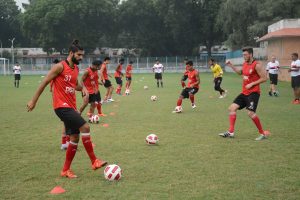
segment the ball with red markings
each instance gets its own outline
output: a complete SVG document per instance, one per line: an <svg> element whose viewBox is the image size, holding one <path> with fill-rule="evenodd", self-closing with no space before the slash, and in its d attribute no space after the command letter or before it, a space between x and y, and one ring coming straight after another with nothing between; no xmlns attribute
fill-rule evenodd
<svg viewBox="0 0 300 200"><path fill-rule="evenodd" d="M99 123L100 119L101 118L97 115L93 115L89 118L89 122L92 123Z"/></svg>
<svg viewBox="0 0 300 200"><path fill-rule="evenodd" d="M146 139L146 143L152 145L157 144L159 140L157 135L153 134L151 134L147 136Z"/></svg>
<svg viewBox="0 0 300 200"><path fill-rule="evenodd" d="M105 179L111 181L115 181L120 180L122 176L122 172L121 168L117 165L115 164L111 164L113 165L108 165L104 170L104 175Z"/></svg>

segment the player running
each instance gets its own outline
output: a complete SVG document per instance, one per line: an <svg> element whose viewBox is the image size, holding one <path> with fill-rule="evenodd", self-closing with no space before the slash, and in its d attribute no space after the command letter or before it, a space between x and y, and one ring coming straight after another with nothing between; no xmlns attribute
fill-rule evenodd
<svg viewBox="0 0 300 200"><path fill-rule="evenodd" d="M270 81L270 85L269 96L275 95L273 96L278 97L278 92L276 90L275 86L277 85L278 81L278 73L280 66L278 61L277 61L275 56L272 56L271 60L267 65L266 70L269 76Z"/></svg>
<svg viewBox="0 0 300 200"><path fill-rule="evenodd" d="M128 92L129 94L130 92L132 78L132 74L133 66L132 67L133 61L130 61L127 67L126 68L126 89Z"/></svg>
<svg viewBox="0 0 300 200"><path fill-rule="evenodd" d="M105 58L100 70L100 79L102 83L107 90L106 94L104 98L104 102L113 102L112 95L113 89L114 89L111 83L111 82L108 77L109 76L107 70L107 65L109 64L110 60L110 58L109 57L105 57Z"/></svg>
<svg viewBox="0 0 300 200"><path fill-rule="evenodd" d="M173 112L174 113L180 113L182 110L182 100L185 98L189 98L191 102L191 105L193 109L196 108L194 96L198 91L200 82L199 73L196 69L194 69L192 61L188 61L187 63L188 75L188 83L187 87L183 89L179 98L177 102L177 106Z"/></svg>
<svg viewBox="0 0 300 200"><path fill-rule="evenodd" d="M122 85L123 81L122 80L123 75L122 70L123 66L122 66L124 63L124 59L120 59L119 62L119 63L115 71L115 72L114 76L117 84L118 85L116 90L116 94L121 95Z"/></svg>
<svg viewBox="0 0 300 200"><path fill-rule="evenodd" d="M252 120L256 126L259 132L260 136L256 138L257 141L261 140L266 139L268 134L271 134L267 131L263 130L260 120L257 115L256 112L260 95L260 84L267 80L266 73L264 69L253 57L253 48L249 47L246 47L242 49L245 62L244 61L242 69L237 68L233 66L233 65L229 60L225 63L234 70L237 74L242 75L243 79L242 89L242 93L238 95L229 108L229 119L230 125L228 131L222 133L218 136L234 138L234 130L236 118L236 111L245 108L248 110L248 115Z"/></svg>
<svg viewBox="0 0 300 200"><path fill-rule="evenodd" d="M214 89L220 93L220 94L219 98L223 98L226 97L226 90L223 90L221 87L223 72L223 71L220 65L217 64L214 59L211 58L209 61L210 66L212 73L213 71L214 81L214 85L215 83Z"/></svg>
<svg viewBox="0 0 300 200"><path fill-rule="evenodd" d="M28 102L27 107L28 113L34 109L39 98L48 84L53 80L53 89L52 93L54 110L57 116L64 122L66 130L66 134L70 135L70 142L66 154L65 162L61 173L61 177L78 178L70 168L71 164L76 152L79 140L79 135L81 132L83 144L92 164L92 169L95 170L107 164L107 162L96 158L91 141L89 124L82 118L76 108L76 97L75 90L80 91L85 95L89 92L78 83L79 68L77 66L83 57L83 48L79 44L79 40L74 40L69 49L69 54L67 59L53 66L40 85L32 99Z"/></svg>

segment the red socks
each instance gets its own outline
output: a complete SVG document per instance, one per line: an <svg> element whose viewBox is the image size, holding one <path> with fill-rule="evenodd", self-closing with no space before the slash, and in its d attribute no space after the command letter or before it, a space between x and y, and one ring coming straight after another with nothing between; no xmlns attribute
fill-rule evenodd
<svg viewBox="0 0 300 200"><path fill-rule="evenodd" d="M230 126L228 131L231 133L235 132L234 131L234 129L236 118L236 114L237 113L233 112L229 114L229 120Z"/></svg>
<svg viewBox="0 0 300 200"><path fill-rule="evenodd" d="M64 135L63 134L61 144L66 144L67 138L67 137L68 136Z"/></svg>
<svg viewBox="0 0 300 200"><path fill-rule="evenodd" d="M194 104L194 95L190 95L189 97L192 104Z"/></svg>
<svg viewBox="0 0 300 200"><path fill-rule="evenodd" d="M260 134L264 134L264 132L261 124L259 119L257 115L253 115L255 116L251 118L252 120L255 124Z"/></svg>
<svg viewBox="0 0 300 200"><path fill-rule="evenodd" d="M102 105L99 101L97 104L97 106L98 114L102 114Z"/></svg>
<svg viewBox="0 0 300 200"><path fill-rule="evenodd" d="M180 97L177 102L177 106L181 106L182 104L182 99Z"/></svg>
<svg viewBox="0 0 300 200"><path fill-rule="evenodd" d="M63 167L63 171L66 171L70 169L70 166L74 157L75 156L78 144L79 143L70 142L67 149L66 153L66 157L65 162Z"/></svg>
<svg viewBox="0 0 300 200"><path fill-rule="evenodd" d="M91 140L90 133L84 133L80 134L82 135L82 141L86 151L92 163L96 160L96 156L95 156Z"/></svg>

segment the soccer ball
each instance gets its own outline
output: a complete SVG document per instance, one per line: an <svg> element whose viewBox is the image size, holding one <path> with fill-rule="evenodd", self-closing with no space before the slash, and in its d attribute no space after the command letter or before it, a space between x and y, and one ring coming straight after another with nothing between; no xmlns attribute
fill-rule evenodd
<svg viewBox="0 0 300 200"><path fill-rule="evenodd" d="M157 144L159 140L157 135L153 134L151 134L147 136L146 139L146 143L152 145Z"/></svg>
<svg viewBox="0 0 300 200"><path fill-rule="evenodd" d="M153 95L151 97L151 101L156 101L157 100L157 96Z"/></svg>
<svg viewBox="0 0 300 200"><path fill-rule="evenodd" d="M114 164L110 165L108 165L104 170L104 176L106 180L112 181L116 180L116 181L121 179L122 175L122 171L120 167L118 165Z"/></svg>
<svg viewBox="0 0 300 200"><path fill-rule="evenodd" d="M125 90L125 95L129 95L130 94L130 90L128 89Z"/></svg>
<svg viewBox="0 0 300 200"><path fill-rule="evenodd" d="M144 89L147 90L148 88L148 86L144 86Z"/></svg>
<svg viewBox="0 0 300 200"><path fill-rule="evenodd" d="M175 109L176 114L177 113L181 113L183 111L182 106L176 106Z"/></svg>
<svg viewBox="0 0 300 200"><path fill-rule="evenodd" d="M99 123L100 119L101 118L97 115L93 115L89 118L89 122L94 123Z"/></svg>

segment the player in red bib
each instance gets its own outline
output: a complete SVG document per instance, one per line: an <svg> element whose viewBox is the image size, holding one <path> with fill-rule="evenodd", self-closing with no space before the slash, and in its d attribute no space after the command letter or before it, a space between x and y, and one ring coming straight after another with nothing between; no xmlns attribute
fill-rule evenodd
<svg viewBox="0 0 300 200"><path fill-rule="evenodd" d="M130 93L130 89L132 78L132 72L133 68L132 66L133 62L131 60L126 68L126 90L128 94Z"/></svg>
<svg viewBox="0 0 300 200"><path fill-rule="evenodd" d="M102 113L102 108L101 97L99 89L99 82L98 69L99 71L101 64L102 66L102 61L98 60L95 60L90 67L86 69L81 79L81 84L85 86L88 91L89 95L88 101L80 108L81 113L89 102L90 104L90 108L88 114L87 112L88 117L91 117L94 113L95 108L97 108L99 117L100 116L106 116L106 115Z"/></svg>
<svg viewBox="0 0 300 200"><path fill-rule="evenodd" d="M71 164L76 152L79 140L79 135L81 132L84 147L87 152L92 164L92 169L96 170L107 164L107 162L96 158L93 148L90 136L90 128L88 123L84 120L76 109L76 97L75 90L82 91L83 95L87 95L88 93L86 89L79 84L77 79L79 72L78 64L83 59L83 48L79 44L79 40L74 40L69 49L69 54L67 59L53 66L37 90L32 99L28 102L27 107L28 112L34 109L40 96L48 84L53 80L53 89L52 93L53 99L53 107L56 114L64 123L66 130L66 134L70 135L70 142L66 152L66 156L64 165L61 173L61 177L78 178L70 168Z"/></svg>
<svg viewBox="0 0 300 200"><path fill-rule="evenodd" d="M193 66L193 62L191 61L189 61L185 64L187 64L188 74L188 86L183 89L181 94L177 102L177 105L173 113L180 113L182 110L182 100L185 98L189 98L193 109L197 107L196 106L194 102L195 101L194 96L198 91L200 82L199 73Z"/></svg>
<svg viewBox="0 0 300 200"><path fill-rule="evenodd" d="M107 66L109 63L111 58L107 57L105 58L100 70L100 78L101 82L107 90L106 94L103 101L106 102L113 102L112 95L113 89L114 89L111 83L111 82L108 77L110 76L107 71Z"/></svg>
<svg viewBox="0 0 300 200"><path fill-rule="evenodd" d="M121 59L120 58L119 63L115 71L114 77L115 77L116 82L118 86L116 90L116 94L121 95L122 85L123 82L122 81L123 74L122 71L123 66L122 66L124 62L124 59Z"/></svg>
<svg viewBox="0 0 300 200"><path fill-rule="evenodd" d="M233 64L228 60L226 64L234 70L237 74L242 75L243 79L242 89L242 93L236 97L236 98L229 108L229 119L230 125L228 131L218 134L223 137L229 137L234 138L234 129L236 118L236 111L245 108L248 110L248 115L252 120L256 126L259 132L260 136L256 138L257 142L259 140L266 139L269 132L264 130L263 129L260 120L257 115L256 112L260 95L260 84L267 80L266 72L262 66L253 58L253 48L249 47L245 47L242 51L243 51L243 56L245 61L241 70L233 66Z"/></svg>

